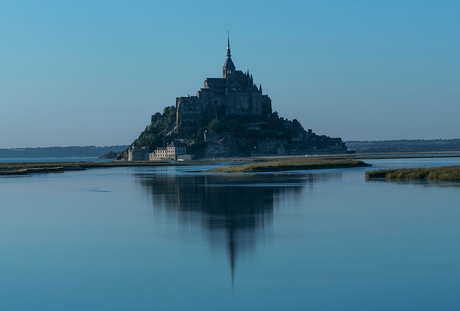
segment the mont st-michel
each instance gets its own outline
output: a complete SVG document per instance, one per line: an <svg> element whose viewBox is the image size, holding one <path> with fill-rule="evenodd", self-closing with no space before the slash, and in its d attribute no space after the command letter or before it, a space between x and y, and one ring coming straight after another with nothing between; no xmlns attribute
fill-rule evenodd
<svg viewBox="0 0 460 311"><path fill-rule="evenodd" d="M175 106L165 107L163 113L158 112L151 116L151 122L128 149L118 154L117 160L139 161L184 160L207 158L250 156L279 156L317 154L338 154L347 153L347 147L341 138L333 138L323 135L317 135L311 129L305 130L297 119L290 120L279 116L273 109L270 97L263 92L262 85L257 86L251 72L237 70L231 56L230 39L228 39L226 59L222 68L222 78L207 78L204 82L204 87L199 90L195 96L177 97Z"/></svg>

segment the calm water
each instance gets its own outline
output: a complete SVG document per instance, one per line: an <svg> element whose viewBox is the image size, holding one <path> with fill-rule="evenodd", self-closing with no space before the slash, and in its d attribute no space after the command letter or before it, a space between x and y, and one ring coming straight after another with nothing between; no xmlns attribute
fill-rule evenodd
<svg viewBox="0 0 460 311"><path fill-rule="evenodd" d="M105 159L99 159L95 157L69 157L65 158L0 158L0 163L6 163L27 162L78 162L82 161L85 162L104 162L111 161L113 160Z"/></svg>
<svg viewBox="0 0 460 311"><path fill-rule="evenodd" d="M365 181L365 168L245 175L206 175L192 172L203 168L114 168L29 176L0 178L0 310L458 310L460 306L460 245L460 183L392 183L384 181ZM433 166L460 164L460 158L444 159L406 159L366 160L377 168Z"/></svg>

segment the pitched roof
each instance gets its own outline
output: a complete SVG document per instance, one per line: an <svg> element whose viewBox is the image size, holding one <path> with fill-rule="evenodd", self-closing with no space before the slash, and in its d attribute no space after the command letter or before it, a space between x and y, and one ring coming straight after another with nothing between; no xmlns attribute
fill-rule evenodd
<svg viewBox="0 0 460 311"><path fill-rule="evenodd" d="M231 58L232 57L227 57L227 58L224 64L223 68L226 69L234 69L236 68Z"/></svg>

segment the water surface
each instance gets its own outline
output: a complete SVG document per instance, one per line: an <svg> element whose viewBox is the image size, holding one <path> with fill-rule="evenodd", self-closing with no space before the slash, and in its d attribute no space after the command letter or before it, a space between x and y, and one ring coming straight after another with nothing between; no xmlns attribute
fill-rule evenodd
<svg viewBox="0 0 460 311"><path fill-rule="evenodd" d="M458 295L460 284L459 258L460 183L450 182L433 183L366 181L363 173L369 169L400 167L423 167L460 164L459 158L439 159L398 159L368 160L374 168L361 168L238 175L199 174L197 167L150 167L95 169L83 171L0 178L0 298L3 310L391 310L457 310L460 302Z"/></svg>
<svg viewBox="0 0 460 311"><path fill-rule="evenodd" d="M106 159L99 159L95 157L66 157L64 158L0 158L0 163L26 163L47 162L105 162L112 161L114 160Z"/></svg>

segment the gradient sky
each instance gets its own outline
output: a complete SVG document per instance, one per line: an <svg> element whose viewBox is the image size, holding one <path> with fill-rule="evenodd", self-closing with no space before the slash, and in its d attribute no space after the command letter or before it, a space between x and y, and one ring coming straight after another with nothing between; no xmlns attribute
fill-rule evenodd
<svg viewBox="0 0 460 311"><path fill-rule="evenodd" d="M272 99L273 109L286 118L299 120L306 129L311 128L314 132L347 140L444 139L460 137L460 1L454 1L224 1L84 1L7 1L0 1L0 148L130 144L150 121L150 116L175 102L176 97L196 94L206 77L220 77L226 54L227 30L230 34L233 61L239 70L250 70L255 80Z"/></svg>

